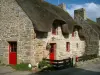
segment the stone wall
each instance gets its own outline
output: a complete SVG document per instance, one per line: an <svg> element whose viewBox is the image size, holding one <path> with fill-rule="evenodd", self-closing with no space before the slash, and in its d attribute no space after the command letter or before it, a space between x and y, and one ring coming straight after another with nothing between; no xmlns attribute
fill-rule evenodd
<svg viewBox="0 0 100 75"><path fill-rule="evenodd" d="M82 56L84 54L85 50L85 41L81 41L78 35L78 31L75 31L74 33L74 37L72 37L72 33L71 35L70 33L68 38L64 38L62 34L62 38L61 36L58 36L57 41L57 56L56 54L57 58L57 59L61 60L59 59L65 59L71 57ZM70 51L68 51L70 52L66 51L66 43L69 42L70 44ZM78 46L77 47L77 45L78 45Z"/></svg>
<svg viewBox="0 0 100 75"><path fill-rule="evenodd" d="M34 29L31 21L28 17L23 11L20 7L15 0L0 0L1 7L0 16L1 14L0 19L0 54L3 55L2 62L2 63L9 64L9 59L8 44L9 46L8 42L11 41L16 41L17 43L17 63L26 62L30 62L31 57L32 58L34 59L34 55L33 57L30 56L34 54L34 45L33 47L34 40L33 42L34 36ZM35 63L34 61L31 63Z"/></svg>
<svg viewBox="0 0 100 75"><path fill-rule="evenodd" d="M58 27L58 34L57 35L53 35L50 31L48 34L49 34L47 39L44 40L48 43L56 43L55 57L56 61L57 60L65 59L71 57L82 56L84 54L85 50L85 41L80 40L78 33L78 31L76 31L74 32L75 36L73 38L71 33L70 35L69 33L69 37L68 38L64 38L64 35L63 37L61 29L62 28ZM70 52L66 51L66 42L70 42L70 51L68 51ZM44 56L47 57L49 58L49 55L46 55L48 56ZM78 43L78 48L77 46ZM49 54L49 51L48 52Z"/></svg>

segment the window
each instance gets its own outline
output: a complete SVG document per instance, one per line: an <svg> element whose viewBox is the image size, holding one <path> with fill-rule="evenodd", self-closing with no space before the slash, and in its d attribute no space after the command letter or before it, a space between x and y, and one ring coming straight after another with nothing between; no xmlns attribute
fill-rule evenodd
<svg viewBox="0 0 100 75"><path fill-rule="evenodd" d="M70 42L67 42L66 45L66 51L69 52L70 50Z"/></svg>
<svg viewBox="0 0 100 75"><path fill-rule="evenodd" d="M48 34L47 32L43 32L35 30L35 35L34 40L36 38L40 38L38 39L43 38L47 38Z"/></svg>
<svg viewBox="0 0 100 75"><path fill-rule="evenodd" d="M54 28L52 28L52 34L56 35L56 29Z"/></svg>
<svg viewBox="0 0 100 75"><path fill-rule="evenodd" d="M54 21L52 25L52 33L53 35L57 35L58 33L58 31L59 21Z"/></svg>
<svg viewBox="0 0 100 75"><path fill-rule="evenodd" d="M72 37L74 37L74 32L72 32Z"/></svg>
<svg viewBox="0 0 100 75"><path fill-rule="evenodd" d="M9 48L10 52L17 52L17 42L9 42Z"/></svg>
<svg viewBox="0 0 100 75"><path fill-rule="evenodd" d="M58 33L58 28L52 28L52 33L53 35L57 35Z"/></svg>

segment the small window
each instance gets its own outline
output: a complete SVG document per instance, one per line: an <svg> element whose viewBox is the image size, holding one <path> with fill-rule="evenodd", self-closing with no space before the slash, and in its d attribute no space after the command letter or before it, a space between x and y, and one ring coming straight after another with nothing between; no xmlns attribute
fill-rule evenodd
<svg viewBox="0 0 100 75"><path fill-rule="evenodd" d="M69 52L70 50L70 42L67 42L66 45L66 51Z"/></svg>
<svg viewBox="0 0 100 75"><path fill-rule="evenodd" d="M72 37L74 37L74 32L72 32Z"/></svg>
<svg viewBox="0 0 100 75"><path fill-rule="evenodd" d="M48 34L47 32L43 32L35 30L35 35L34 40L36 38L40 38L38 39L43 38L47 38Z"/></svg>
<svg viewBox="0 0 100 75"><path fill-rule="evenodd" d="M55 35L56 35L56 29L54 28L52 28L52 34Z"/></svg>
<svg viewBox="0 0 100 75"><path fill-rule="evenodd" d="M58 33L57 27L58 29L58 23L54 22L52 25L52 33L53 35L57 35L58 34L57 31Z"/></svg>
<svg viewBox="0 0 100 75"><path fill-rule="evenodd" d="M9 51L12 52L17 52L17 42L9 42Z"/></svg>
<svg viewBox="0 0 100 75"><path fill-rule="evenodd" d="M57 35L58 33L58 28L52 28L52 33L53 35Z"/></svg>

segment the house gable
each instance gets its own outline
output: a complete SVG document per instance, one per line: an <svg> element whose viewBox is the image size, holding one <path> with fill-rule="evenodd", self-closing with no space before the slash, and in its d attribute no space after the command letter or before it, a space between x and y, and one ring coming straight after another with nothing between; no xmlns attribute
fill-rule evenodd
<svg viewBox="0 0 100 75"><path fill-rule="evenodd" d="M33 25L31 21L22 9L15 0L0 0L1 5L0 8L1 6L0 16L1 14L0 18L1 22L0 20L0 43L1 41L0 46L0 52L3 56L3 60L2 64L3 63L9 64L9 53L8 51L9 41L11 42L16 41L17 43L17 63L24 62L22 61L26 62L30 62L29 58L30 59L31 52L32 54L31 50L34 50L32 45L33 43L33 41L32 41L34 38L34 30Z"/></svg>

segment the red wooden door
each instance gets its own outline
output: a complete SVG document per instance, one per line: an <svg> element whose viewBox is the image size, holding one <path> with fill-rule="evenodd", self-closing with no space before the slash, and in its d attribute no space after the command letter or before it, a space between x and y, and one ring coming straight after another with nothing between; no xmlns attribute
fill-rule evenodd
<svg viewBox="0 0 100 75"><path fill-rule="evenodd" d="M17 63L17 42L9 42L9 64L14 65L18 64Z"/></svg>
<svg viewBox="0 0 100 75"><path fill-rule="evenodd" d="M56 43L49 44L51 45L50 54L49 58L50 56L50 60L54 60L55 59L55 55Z"/></svg>

